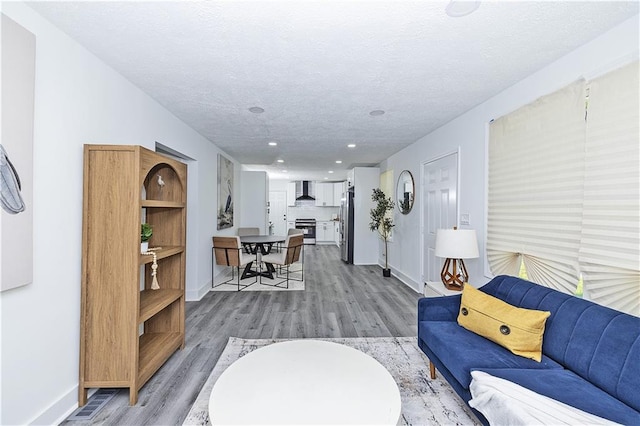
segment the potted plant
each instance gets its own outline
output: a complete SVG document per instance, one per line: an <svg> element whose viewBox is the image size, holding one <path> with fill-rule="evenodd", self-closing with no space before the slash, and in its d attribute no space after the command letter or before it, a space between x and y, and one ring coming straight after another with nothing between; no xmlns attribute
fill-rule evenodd
<svg viewBox="0 0 640 426"><path fill-rule="evenodd" d="M142 223L141 226L141 253L144 253L148 251L148 242L153 233L153 231L151 225L147 223Z"/></svg>
<svg viewBox="0 0 640 426"><path fill-rule="evenodd" d="M383 270L383 277L390 277L391 274L388 265L388 241L390 237L392 228L394 226L392 218L388 216L388 213L393 211L395 205L390 197L386 197L383 191L378 188L373 189L372 199L376 205L375 207L370 210L371 221L369 225L371 231L378 231L381 237L384 241L384 246L385 266Z"/></svg>

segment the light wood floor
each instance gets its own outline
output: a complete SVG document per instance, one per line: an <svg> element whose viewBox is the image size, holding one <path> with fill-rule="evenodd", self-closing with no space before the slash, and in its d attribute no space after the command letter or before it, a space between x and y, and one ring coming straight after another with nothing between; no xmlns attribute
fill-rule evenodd
<svg viewBox="0 0 640 426"><path fill-rule="evenodd" d="M67 421L62 424L76 426L87 424L126 425L177 425L182 423L195 399L216 363L230 336L245 338L377 337L417 336L417 300L421 296L395 278L383 278L381 267L347 265L339 259L339 249L334 246L305 246L305 291L243 292L209 292L200 302L186 302L186 345L184 350L176 352L170 359L140 391L138 404L132 407L128 406L128 390L121 390L91 422Z"/></svg>

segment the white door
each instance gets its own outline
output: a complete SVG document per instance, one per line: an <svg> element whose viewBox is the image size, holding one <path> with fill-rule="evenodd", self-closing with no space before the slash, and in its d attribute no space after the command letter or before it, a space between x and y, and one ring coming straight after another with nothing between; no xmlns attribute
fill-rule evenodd
<svg viewBox="0 0 640 426"><path fill-rule="evenodd" d="M457 192L458 170L458 153L456 152L423 164L422 181L423 201L422 205L423 235L423 269L422 274L424 282L440 282L440 272L445 259L435 258L435 244L436 230L450 228L457 226Z"/></svg>
<svg viewBox="0 0 640 426"><path fill-rule="evenodd" d="M273 235L287 235L287 191L269 191L269 222L273 224Z"/></svg>

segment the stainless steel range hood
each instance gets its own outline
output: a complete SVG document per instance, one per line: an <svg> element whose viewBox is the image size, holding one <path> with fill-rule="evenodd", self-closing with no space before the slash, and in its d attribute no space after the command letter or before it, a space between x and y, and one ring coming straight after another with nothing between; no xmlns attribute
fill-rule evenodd
<svg viewBox="0 0 640 426"><path fill-rule="evenodd" d="M313 181L295 181L296 191L296 201L315 201L315 189Z"/></svg>

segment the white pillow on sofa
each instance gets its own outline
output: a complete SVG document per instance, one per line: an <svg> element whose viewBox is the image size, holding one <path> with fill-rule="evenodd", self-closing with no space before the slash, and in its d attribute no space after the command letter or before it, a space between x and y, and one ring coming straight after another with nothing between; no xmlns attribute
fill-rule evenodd
<svg viewBox="0 0 640 426"><path fill-rule="evenodd" d="M469 389L472 395L469 405L482 413L491 425L527 426L532 425L618 425L616 423L594 415L532 391L517 384L481 371L471 371L472 379Z"/></svg>

